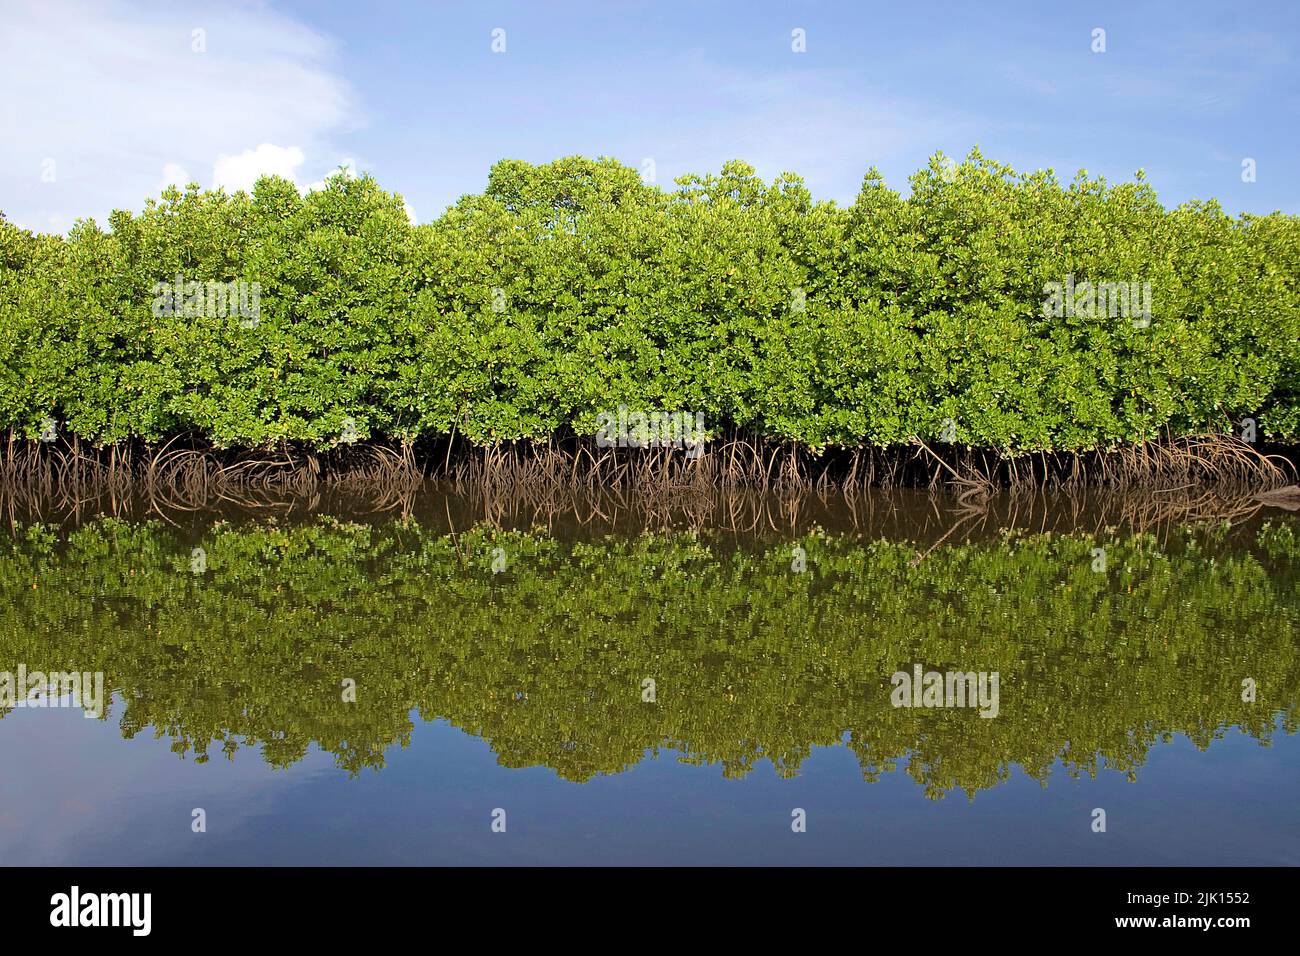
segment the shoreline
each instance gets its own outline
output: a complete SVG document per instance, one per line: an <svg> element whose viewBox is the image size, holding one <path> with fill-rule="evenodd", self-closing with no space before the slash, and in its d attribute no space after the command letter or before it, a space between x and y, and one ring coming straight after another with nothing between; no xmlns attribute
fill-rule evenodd
<svg viewBox="0 0 1300 956"><path fill-rule="evenodd" d="M452 436L408 442L363 441L322 450L287 442L275 448L218 448L192 435L179 435L159 444L136 442L97 447L78 438L41 441L0 434L0 493L51 498L122 497L137 493L188 500L247 493L310 494L328 489L370 497L404 493L428 479L504 487L647 489L688 491L746 489L781 493L878 488L939 488L969 499L1025 489L1119 488L1156 492L1192 489L1233 493L1266 493L1300 483L1300 444L1249 443L1234 435L1205 433L1098 449L1005 453L997 450L921 441L885 447L832 448L819 455L793 442L779 442L735 430L690 448L601 447L591 437L508 442L477 447Z"/></svg>

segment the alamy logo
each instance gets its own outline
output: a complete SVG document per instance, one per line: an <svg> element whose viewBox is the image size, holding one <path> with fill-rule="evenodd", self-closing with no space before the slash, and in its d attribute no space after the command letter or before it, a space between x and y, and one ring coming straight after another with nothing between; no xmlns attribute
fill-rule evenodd
<svg viewBox="0 0 1300 956"><path fill-rule="evenodd" d="M629 411L627 406L620 404L617 413L605 412L598 415L599 430L596 435L597 447L630 447L635 448L668 447L685 449L688 457L694 459L702 455L706 438L704 413L650 411Z"/></svg>
<svg viewBox="0 0 1300 956"><path fill-rule="evenodd" d="M212 281L185 281L183 275L177 274L173 283L159 282L153 285L154 298L151 307L155 318L172 317L224 319L238 317L242 327L253 328L260 322L260 283L239 281L224 282Z"/></svg>
<svg viewBox="0 0 1300 956"><path fill-rule="evenodd" d="M895 672L890 679L894 689L891 693L891 702L894 707L921 707L930 708L963 707L980 708L980 717L993 718L999 714L999 672L972 672L950 671L945 673L934 671L923 672L922 664L914 664L912 673L901 671Z"/></svg>
<svg viewBox="0 0 1300 956"><path fill-rule="evenodd" d="M98 718L104 714L104 672L53 672L29 671L25 664L20 664L17 673L6 671L0 672L0 709L31 708L82 707L86 718Z"/></svg>
<svg viewBox="0 0 1300 956"><path fill-rule="evenodd" d="M1144 328L1150 325L1152 314L1152 290L1150 282L1092 282L1087 280L1077 283L1072 273L1067 275L1064 282L1047 282L1042 289L1047 298L1043 305L1043 317L1048 318L1075 317L1091 318L1121 317L1130 319L1136 328Z"/></svg>
<svg viewBox="0 0 1300 956"><path fill-rule="evenodd" d="M151 929L151 893L81 893L78 886L73 885L69 893L58 893L51 897L50 925L56 927L130 927L136 937L149 936Z"/></svg>

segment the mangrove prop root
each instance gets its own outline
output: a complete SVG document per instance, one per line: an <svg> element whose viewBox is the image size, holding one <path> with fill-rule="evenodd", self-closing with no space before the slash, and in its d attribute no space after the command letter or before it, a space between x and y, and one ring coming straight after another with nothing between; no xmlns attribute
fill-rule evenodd
<svg viewBox="0 0 1300 956"><path fill-rule="evenodd" d="M1042 491L1099 487L1115 491L1248 498L1296 484L1294 457L1265 453L1232 435L1210 434L1145 442L1102 451L1039 452L1011 455L960 446L932 445L916 438L911 445L831 450L819 456L798 444L764 439L732 428L694 454L683 448L601 448L590 438L475 446L452 435L440 441L353 444L320 451L287 443L271 449L218 449L189 436L175 436L159 446L136 443L97 448L77 439L44 443L6 434L0 444L0 499L72 512L89 506L114 508L139 495L173 509L197 509L216 499L251 506L262 500L309 499L324 492L350 494L383 507L395 507L431 477L498 495L538 491L624 489L670 497L742 489L797 495L868 488L924 487L951 494L966 507L975 507L998 492L1024 497Z"/></svg>

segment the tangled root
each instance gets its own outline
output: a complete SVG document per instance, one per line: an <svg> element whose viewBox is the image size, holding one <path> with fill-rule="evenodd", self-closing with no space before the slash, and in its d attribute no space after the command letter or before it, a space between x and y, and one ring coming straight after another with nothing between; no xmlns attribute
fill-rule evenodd
<svg viewBox="0 0 1300 956"><path fill-rule="evenodd" d="M164 508L198 510L216 501L249 508L291 501L311 503L324 494L347 495L381 510L399 507L431 477L494 499L555 498L567 489L594 500L607 490L667 503L699 502L723 492L754 491L790 498L839 491L849 495L866 488L922 487L954 496L960 507L977 509L996 494L1029 495L1043 489L1073 491L1088 488L1190 497L1239 498L1274 492L1296 481L1296 468L1288 458L1262 452L1232 435L1204 435L1131 444L1111 450L1010 455L949 445L932 446L916 438L912 445L831 450L820 456L795 443L763 439L732 430L702 448L598 448L591 439L504 443L484 448L446 440L422 445L371 443L314 451L286 444L274 450L221 450L181 435L159 448L141 444L95 448L76 440L46 444L15 439L11 432L0 454L0 503L75 512L85 507L114 510L139 497Z"/></svg>

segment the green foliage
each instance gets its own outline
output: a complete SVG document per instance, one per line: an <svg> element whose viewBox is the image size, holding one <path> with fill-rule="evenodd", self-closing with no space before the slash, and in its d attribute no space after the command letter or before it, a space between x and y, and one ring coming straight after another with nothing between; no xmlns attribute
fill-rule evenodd
<svg viewBox="0 0 1300 956"><path fill-rule="evenodd" d="M1126 537L1012 533L979 542L938 545L917 565L915 543L813 532L791 541L743 542L721 533L668 533L578 541L484 527L442 536L410 520L371 526L320 519L294 526L218 523L191 537L165 523L135 524L105 517L70 532L28 525L0 539L0 670L103 670L124 735L152 730L197 759L253 745L275 766L288 765L318 744L350 772L384 765L386 748L409 739L412 710L483 737L508 767L545 765L574 781L620 771L659 747L739 777L766 759L782 774L794 774L813 747L848 743L868 780L902 763L931 796L992 787L1018 766L1042 780L1059 764L1070 774L1135 773L1155 742L1179 732L1203 748L1234 726L1267 743L1279 723L1293 734L1300 697L1300 554L1292 521L1230 543L1212 529ZM1000 673L1000 715L986 720L970 709L896 709L890 704L891 674L918 664L935 669ZM791 572L792 545L806 549L807 572ZM1094 572L1092 548L1105 546L1109 570ZM1244 677L1257 681L1258 702L1242 702ZM653 706L640 698L646 676L658 684ZM496 547L509 555L504 573L489 568ZM207 554L201 575L189 565L196 544ZM343 680L356 681L356 702L342 700Z"/></svg>
<svg viewBox="0 0 1300 956"><path fill-rule="evenodd" d="M113 213L107 231L84 221L66 238L32 235L0 219L0 424L33 437L47 415L97 445L195 432L221 446L332 445L350 418L361 437L416 438L457 434L477 444L595 433L599 414L619 407L702 412L711 430L731 425L812 448L898 445L936 437L950 418L962 443L1005 451L1082 450L1172 435L1228 430L1245 415L1259 413L1265 435L1286 441L1300 435L1300 219L1284 214L1230 218L1213 201L1163 209L1143 178L1113 186L1082 173L1065 185L1050 172L1020 174L975 152L951 167L937 155L902 197L871 171L851 208L815 201L796 175L764 184L744 162L660 190L614 160L572 157L537 166L511 159L494 165L484 194L466 196L432 224L411 226L399 199L369 179L338 176L304 198L288 181L264 177L250 194L168 190L139 214ZM255 328L225 317L156 316L153 286L179 275L187 280L259 283L261 316ZM1150 283L1152 324L1141 329L1121 315L1045 317L1046 285L1076 281Z"/></svg>

